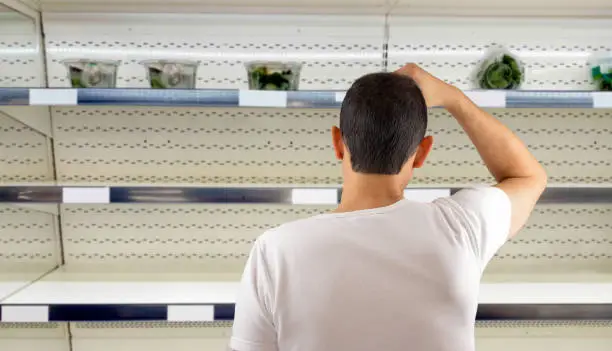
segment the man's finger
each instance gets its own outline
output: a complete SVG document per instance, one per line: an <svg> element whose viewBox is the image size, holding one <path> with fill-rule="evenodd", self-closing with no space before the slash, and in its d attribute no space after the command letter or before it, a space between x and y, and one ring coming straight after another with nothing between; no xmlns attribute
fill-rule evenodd
<svg viewBox="0 0 612 351"><path fill-rule="evenodd" d="M407 75L408 76L414 79L416 79L419 74L419 71L421 71L420 67L417 65L413 63L408 63L398 70L396 72Z"/></svg>

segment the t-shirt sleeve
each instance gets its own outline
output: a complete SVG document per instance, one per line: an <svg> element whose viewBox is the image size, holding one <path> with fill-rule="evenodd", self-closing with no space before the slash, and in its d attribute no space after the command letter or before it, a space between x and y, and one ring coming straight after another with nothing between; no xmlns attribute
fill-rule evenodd
<svg viewBox="0 0 612 351"><path fill-rule="evenodd" d="M509 198L503 190L495 187L486 187L484 188L470 188L461 190L450 197L442 200L444 204L452 209L452 213L456 215L459 223L470 237L469 240L472 244L475 252L481 264L482 270L486 266L503 244L507 241L509 234L511 222L511 203Z"/></svg>
<svg viewBox="0 0 612 351"><path fill-rule="evenodd" d="M272 317L271 306L273 301L271 279L264 253L261 248L261 244L258 240L252 249L243 274L237 296L233 326L233 331L229 346L230 350L241 351L277 351L277 336Z"/></svg>

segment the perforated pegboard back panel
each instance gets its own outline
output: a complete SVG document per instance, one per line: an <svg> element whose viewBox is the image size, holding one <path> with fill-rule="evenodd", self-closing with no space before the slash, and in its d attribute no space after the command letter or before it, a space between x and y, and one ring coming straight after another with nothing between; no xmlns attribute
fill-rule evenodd
<svg viewBox="0 0 612 351"><path fill-rule="evenodd" d="M49 182L54 180L52 165L54 165L50 159L50 154L49 139L42 134L0 112L0 184L36 183Z"/></svg>
<svg viewBox="0 0 612 351"><path fill-rule="evenodd" d="M74 337L73 344L73 351L101 351L110 348L121 351L125 350L144 349L152 351L176 350L178 346L182 350L226 351L231 332L231 322L197 323L133 322L131 323L73 323L71 329ZM539 322L535 321L517 322L501 322L477 323L476 340L478 350L502 351L519 349L529 351L551 350L574 351L585 349L597 351L609 351L609 346L612 342L612 323L604 321L561 321Z"/></svg>
<svg viewBox="0 0 612 351"><path fill-rule="evenodd" d="M68 332L67 327L68 327L67 323L58 323L54 322L44 323L14 323L4 322L0 324L0 340L9 338L22 339L46 339L65 338ZM2 349L6 351L11 349Z"/></svg>
<svg viewBox="0 0 612 351"><path fill-rule="evenodd" d="M515 0L511 2L480 0L464 0L459 3L453 0L396 0L392 9L392 14L425 15L484 16L546 16L550 17L569 16L602 16L612 10L610 3L606 0L585 0L578 3L574 0Z"/></svg>
<svg viewBox="0 0 612 351"><path fill-rule="evenodd" d="M56 216L47 213L4 205L0 207L0 273L38 272L41 274L51 269L59 263L60 257L58 239L56 232Z"/></svg>
<svg viewBox="0 0 612 351"><path fill-rule="evenodd" d="M68 338L67 323L0 323L0 350L43 351L71 351Z"/></svg>
<svg viewBox="0 0 612 351"><path fill-rule="evenodd" d="M239 276L255 238L266 230L282 223L326 212L331 207L309 206L253 205L96 205L87 206L66 205L62 210L64 246L67 268L80 269L102 269L110 272L143 271L173 272L232 273ZM612 271L612 205L575 205L543 205L538 207L524 230L497 254L485 274L485 280L549 281L596 280Z"/></svg>
<svg viewBox="0 0 612 351"><path fill-rule="evenodd" d="M536 207L529 221L522 231L499 251L485 272L484 280L505 280L509 275L524 281L537 282L543 278L541 274L546 275L546 279L553 281L568 280L593 280L612 274L612 204L559 204L557 205L540 205Z"/></svg>
<svg viewBox="0 0 612 351"><path fill-rule="evenodd" d="M555 19L462 18L422 18L391 16L389 24L390 32L388 57L390 70L396 69L407 62L416 62L441 78L462 88L476 87L471 78L474 70L486 51L495 46L504 45L519 57L525 66L526 80L523 89L542 90L590 90L595 88L590 76L589 58L592 53L604 53L612 50L612 20L608 19L597 20Z"/></svg>
<svg viewBox="0 0 612 351"><path fill-rule="evenodd" d="M96 339L115 338L119 339L130 338L154 338L162 335L167 338L188 338L192 339L213 338L225 339L231 336L232 321L200 322L144 322L134 321L132 322L81 322L71 323L71 333L75 339L96 338Z"/></svg>
<svg viewBox="0 0 612 351"><path fill-rule="evenodd" d="M190 351L205 350L218 350L223 351L227 350L228 342L231 332L231 322L183 322L179 323L171 322L115 322L103 323L71 323L71 329L73 337L73 351L97 351L106 350L110 347L118 351L140 350L144 349L153 351L177 349Z"/></svg>
<svg viewBox="0 0 612 351"><path fill-rule="evenodd" d="M159 272L184 272L188 270L210 273L233 273L240 274L254 240L266 230L282 223L315 215L330 209L325 207L268 205L264 206L230 205L155 205L123 206L119 205L89 206L64 205L62 209L62 218L65 260L68 268L102 268L121 271L158 269Z"/></svg>
<svg viewBox="0 0 612 351"><path fill-rule="evenodd" d="M338 110L231 109L148 108L55 108L52 113L55 128L57 180L64 183L143 183L248 184L318 184L337 185L341 183L340 167L334 156L331 144L330 127L338 122ZM493 114L515 131L527 144L548 171L549 183L612 184L612 110L560 109L493 110ZM429 130L435 140L434 148L424 168L418 170L412 183L435 185L461 185L493 181L469 140L455 120L448 113L438 110L430 110Z"/></svg>
<svg viewBox="0 0 612 351"><path fill-rule="evenodd" d="M354 79L365 73L382 69L383 52L384 16L372 16L228 15L184 15L160 14L156 15L56 14L44 14L49 85L53 87L64 87L69 85L66 69L60 61L67 59L104 59L121 60L117 82L118 87L148 87L145 68L138 62L147 59L186 60L200 60L196 88L247 88L247 76L244 62L256 60L295 61L304 63L301 74L300 89L346 89Z"/></svg>
<svg viewBox="0 0 612 351"><path fill-rule="evenodd" d="M612 322L608 321L492 321L477 323L476 333L476 350L502 351L507 350L545 350L576 351L585 349L599 351L608 351L612 342Z"/></svg>
<svg viewBox="0 0 612 351"><path fill-rule="evenodd" d="M41 87L44 81L42 73L39 47L38 42L38 35L34 20L27 17L16 12L0 12L0 87Z"/></svg>

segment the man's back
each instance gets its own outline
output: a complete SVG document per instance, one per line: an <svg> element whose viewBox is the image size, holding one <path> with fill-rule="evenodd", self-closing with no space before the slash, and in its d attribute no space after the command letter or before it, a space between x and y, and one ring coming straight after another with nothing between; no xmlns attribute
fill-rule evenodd
<svg viewBox="0 0 612 351"><path fill-rule="evenodd" d="M387 207L344 213L327 214L283 225L264 234L256 243L247 266L236 316L232 348L239 350L303 350L307 351L344 350L447 350L460 351L473 349L473 330L479 282L482 268L507 237L510 223L509 199L501 190L494 188L464 191L452 197L425 204L403 200ZM251 320L241 320L239 316L253 316L254 312L262 315L257 325ZM256 340L267 333L267 338Z"/></svg>
<svg viewBox="0 0 612 351"><path fill-rule="evenodd" d="M231 348L237 351L355 351L368 350L471 351L474 347L473 327L477 304L479 279L484 268L498 249L524 225L546 185L546 173L518 137L491 115L474 104L463 93L412 64L408 64L397 72L368 74L356 80L345 94L340 111L340 127L332 126L332 141L335 157L340 160L343 177L341 200L335 213L287 224L264 234L254 245L246 265L237 299ZM493 187L461 190L451 197L437 200L430 205L403 201L404 191L417 169L423 166L433 144L433 138L427 135L427 106L444 107L456 119L472 142L497 184Z"/></svg>

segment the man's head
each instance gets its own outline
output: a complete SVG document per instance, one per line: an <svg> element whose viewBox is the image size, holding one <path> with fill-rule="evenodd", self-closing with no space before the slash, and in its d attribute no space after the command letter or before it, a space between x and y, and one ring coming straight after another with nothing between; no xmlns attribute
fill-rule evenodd
<svg viewBox="0 0 612 351"><path fill-rule="evenodd" d="M355 174L361 174L395 176L399 186L405 186L411 178L413 168L421 167L432 146L432 137L425 137L427 126L427 108L425 100L419 88L411 78L396 73L376 73L366 75L356 80L347 92L343 102L340 114L340 128L333 127L332 133L337 158L343 160L345 177Z"/></svg>

